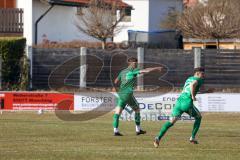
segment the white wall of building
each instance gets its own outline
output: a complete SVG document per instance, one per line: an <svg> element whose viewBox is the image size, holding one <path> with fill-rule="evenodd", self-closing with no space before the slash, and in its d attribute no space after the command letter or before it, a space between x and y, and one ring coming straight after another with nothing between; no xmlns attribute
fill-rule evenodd
<svg viewBox="0 0 240 160"><path fill-rule="evenodd" d="M47 39L51 41L62 42L77 40L95 41L97 40L87 35L80 32L77 28L75 24L76 20L76 12L77 8L76 7L72 7L62 6L55 5L41 20L38 24L38 43L42 43L43 39ZM27 41L27 45L33 45L35 40L35 23L37 20L50 6L47 2L44 3L39 0L17 0L17 7L19 8L23 8L24 10L24 37L26 37Z"/></svg>
<svg viewBox="0 0 240 160"><path fill-rule="evenodd" d="M27 45L32 45L33 39L33 31L32 14L32 9L33 11L32 4L32 0L17 0L16 3L16 7L18 8L22 8L24 12L23 14L24 14L23 20L24 26L23 25L24 32L23 30L23 35L27 40Z"/></svg>
<svg viewBox="0 0 240 160"><path fill-rule="evenodd" d="M38 27L38 43L42 42L44 38L44 35L46 35L46 38L51 41L62 42L77 40L82 40L91 41L95 40L91 37L87 36L87 35L80 32L77 28L75 24L77 22L76 19L76 12L77 8L75 7L61 6L57 6L57 5L52 8L44 18L39 22ZM49 4L45 4L37 0L34 0L33 7L34 12L33 15L33 22L35 23L37 20L50 6Z"/></svg>
<svg viewBox="0 0 240 160"><path fill-rule="evenodd" d="M131 30L148 31L149 25L149 0L122 0L126 3L130 5L134 8L131 13L131 22L123 22L119 24L122 26L123 26L123 28L121 32L114 37L114 41L117 42L121 42L127 40L128 40L128 32L126 31Z"/></svg>

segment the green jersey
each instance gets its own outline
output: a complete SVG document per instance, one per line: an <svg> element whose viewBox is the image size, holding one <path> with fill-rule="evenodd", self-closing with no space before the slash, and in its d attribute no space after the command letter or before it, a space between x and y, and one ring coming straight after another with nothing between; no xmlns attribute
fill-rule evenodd
<svg viewBox="0 0 240 160"><path fill-rule="evenodd" d="M197 77L191 76L193 77L190 77L187 79L183 88L182 95L187 95L185 96L191 97L191 90L190 85L193 81L197 81L198 83L195 89L195 96L197 92L198 92L204 81L203 79Z"/></svg>
<svg viewBox="0 0 240 160"><path fill-rule="evenodd" d="M120 88L119 92L128 93L132 93L134 89L134 88L136 85L137 75L141 74L140 73L140 69L136 68L137 69L127 68L123 70L122 70L118 76L119 81L120 79L121 85L120 83Z"/></svg>

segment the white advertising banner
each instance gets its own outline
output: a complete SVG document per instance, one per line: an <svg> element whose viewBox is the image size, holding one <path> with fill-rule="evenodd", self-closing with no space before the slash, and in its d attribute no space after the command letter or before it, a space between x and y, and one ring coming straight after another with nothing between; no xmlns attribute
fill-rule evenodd
<svg viewBox="0 0 240 160"><path fill-rule="evenodd" d="M74 111L88 111L96 109L103 111L111 111L115 106L115 98L114 94L110 93L98 92L85 92L83 93L75 93L74 96Z"/></svg>
<svg viewBox="0 0 240 160"><path fill-rule="evenodd" d="M161 120L168 119L179 95L179 93L169 93L165 94L151 93L136 93L135 96L139 104L141 111L141 116L143 120ZM197 97L198 102L194 103L198 109L202 112L240 112L240 102L239 104L240 97L240 93L213 93L209 94L199 94ZM100 108L100 110L111 111L115 106L116 102L115 93L106 93L96 92L94 93L91 92L87 93L79 93L74 95L74 111L88 111ZM134 119L134 113L131 108L132 107L127 106L122 114L121 119L126 120L130 120ZM183 120L189 120L194 119L185 114L183 114L181 118Z"/></svg>
<svg viewBox="0 0 240 160"><path fill-rule="evenodd" d="M207 112L240 112L240 102L239 104L240 98L240 94L238 93L214 93L210 94L200 94L198 97L198 107L200 111Z"/></svg>

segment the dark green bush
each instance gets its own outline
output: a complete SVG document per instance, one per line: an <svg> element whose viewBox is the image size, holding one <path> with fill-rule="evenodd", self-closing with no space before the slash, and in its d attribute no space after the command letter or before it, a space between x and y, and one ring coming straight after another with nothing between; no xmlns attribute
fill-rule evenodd
<svg viewBox="0 0 240 160"><path fill-rule="evenodd" d="M15 90L19 89L21 82L21 67L22 69L21 63L22 65L21 60L24 56L25 49L26 43L26 39L22 38L1 38L0 41L0 55L2 59L2 76L3 88L7 90L11 90L11 89Z"/></svg>

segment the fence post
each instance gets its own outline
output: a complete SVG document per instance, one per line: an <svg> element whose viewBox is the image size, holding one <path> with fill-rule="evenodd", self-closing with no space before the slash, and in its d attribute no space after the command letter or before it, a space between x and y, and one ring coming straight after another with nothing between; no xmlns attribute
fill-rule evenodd
<svg viewBox="0 0 240 160"><path fill-rule="evenodd" d="M27 52L27 58L29 59L30 63L30 72L29 70L30 74L30 79L29 84L30 82L29 86L30 84L29 88L32 89L32 81L33 67L33 58L32 51L33 53L32 48L32 46L27 46L26 50L27 50L26 54Z"/></svg>
<svg viewBox="0 0 240 160"><path fill-rule="evenodd" d="M201 48L197 47L199 48L194 48L193 52L194 50L194 68L201 67L202 63L201 65Z"/></svg>
<svg viewBox="0 0 240 160"><path fill-rule="evenodd" d="M144 65L144 48L140 47L137 48L137 53L138 65L139 69L143 69ZM141 77L140 75L137 79L137 90L140 91L144 90L144 79L143 74Z"/></svg>
<svg viewBox="0 0 240 160"><path fill-rule="evenodd" d="M80 78L79 87L82 88L86 88L86 73L87 69L86 60L87 48L83 47L81 47L80 50L80 76L79 80Z"/></svg>

